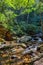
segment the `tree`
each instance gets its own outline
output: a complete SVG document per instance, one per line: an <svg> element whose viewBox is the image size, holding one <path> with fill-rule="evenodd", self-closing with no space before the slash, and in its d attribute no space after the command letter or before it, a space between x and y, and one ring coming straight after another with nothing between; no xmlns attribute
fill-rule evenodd
<svg viewBox="0 0 43 65"><path fill-rule="evenodd" d="M21 27L23 27L21 25L19 27L18 20L17 20L17 16L20 16L21 18L23 18L21 15L24 15L25 16L24 14L28 14L26 15L26 22L28 24L28 22L31 22L29 21L29 14L30 14L30 12L35 11L36 12L36 11L40 11L43 7L42 7L43 3L40 1L39 0L0 0L0 22L2 22L4 27L12 31L16 31L18 34L20 32L22 33ZM41 9L39 10L39 9ZM21 22L21 20L20 21ZM41 3L42 3L42 4ZM41 5L40 4L41 4ZM43 11L43 10L42 11ZM38 12L39 13L39 12ZM20 18L19 18L20 19ZM27 26L26 27L27 27ZM27 29L27 28L26 28Z"/></svg>
<svg viewBox="0 0 43 65"><path fill-rule="evenodd" d="M14 17L15 19L16 15L12 10L8 10L9 6L7 6L6 1L7 0L0 0L0 22L2 22L2 25L6 28L12 30L13 20Z"/></svg>
<svg viewBox="0 0 43 65"><path fill-rule="evenodd" d="M6 1L6 2L8 6L13 8L13 9L17 11L15 12L19 15L26 13L28 13L28 14L34 9L35 1L36 0L19 0L21 1L17 0L12 0L14 1L10 0L9 1L7 0ZM29 15L27 15L27 20L28 22Z"/></svg>
<svg viewBox="0 0 43 65"><path fill-rule="evenodd" d="M38 4L37 1L37 0L36 1L36 7L37 7L36 11L40 16L40 20L41 24L42 34L43 32L43 24L42 20L43 12L43 1L42 0L38 0Z"/></svg>

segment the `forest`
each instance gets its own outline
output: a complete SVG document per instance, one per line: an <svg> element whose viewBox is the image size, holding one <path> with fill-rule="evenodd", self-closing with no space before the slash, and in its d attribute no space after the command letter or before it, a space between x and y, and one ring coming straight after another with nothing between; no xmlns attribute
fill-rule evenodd
<svg viewBox="0 0 43 65"><path fill-rule="evenodd" d="M42 31L41 28L42 30L41 26L43 26L41 23L43 22L43 1L41 0L19 0L21 1L17 0L8 0L10 1L6 0L0 0L0 21L4 27L10 30L10 31L14 33L15 32L18 36L26 34L30 34L28 33L33 32L33 34L40 32L42 32Z"/></svg>
<svg viewBox="0 0 43 65"><path fill-rule="evenodd" d="M43 59L43 0L0 0L0 65L41 65L41 64L39 64L39 61L41 61L41 60L38 61L38 64L37 64L37 61L35 61L35 60L40 58L40 59ZM35 59L34 62L33 59ZM36 47L34 48L34 46ZM35 58L34 57L35 56ZM9 59L7 60L7 59ZM43 65L43 63L42 64ZM34 49L34 50L33 50ZM41 54L40 53L41 53ZM24 58L23 58L24 57ZM41 58L40 57L41 57ZM31 59L32 58L32 59ZM31 61L32 61L32 62ZM43 62L43 61L42 61Z"/></svg>

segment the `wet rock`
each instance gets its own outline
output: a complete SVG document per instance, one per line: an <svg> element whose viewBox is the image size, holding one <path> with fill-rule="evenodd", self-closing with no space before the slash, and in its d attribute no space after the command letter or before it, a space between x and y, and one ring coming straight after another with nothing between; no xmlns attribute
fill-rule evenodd
<svg viewBox="0 0 43 65"><path fill-rule="evenodd" d="M40 42L42 42L42 39L40 38L37 40Z"/></svg>
<svg viewBox="0 0 43 65"><path fill-rule="evenodd" d="M31 41L34 42L40 43L43 42L43 40L39 37L34 37L34 39L33 37Z"/></svg>
<svg viewBox="0 0 43 65"><path fill-rule="evenodd" d="M33 36L35 37L42 37L42 33L38 33Z"/></svg>
<svg viewBox="0 0 43 65"><path fill-rule="evenodd" d="M34 38L32 38L31 42L35 42Z"/></svg>

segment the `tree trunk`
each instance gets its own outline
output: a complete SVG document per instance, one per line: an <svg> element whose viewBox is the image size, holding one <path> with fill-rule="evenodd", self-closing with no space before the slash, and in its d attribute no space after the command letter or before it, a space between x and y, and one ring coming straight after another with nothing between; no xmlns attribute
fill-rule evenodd
<svg viewBox="0 0 43 65"><path fill-rule="evenodd" d="M41 20L41 24L42 32L43 34L43 22Z"/></svg>
<svg viewBox="0 0 43 65"><path fill-rule="evenodd" d="M28 12L27 19L27 24L29 20L29 14Z"/></svg>
<svg viewBox="0 0 43 65"><path fill-rule="evenodd" d="M41 25L42 35L43 33L43 23L42 18L40 13L40 17Z"/></svg>

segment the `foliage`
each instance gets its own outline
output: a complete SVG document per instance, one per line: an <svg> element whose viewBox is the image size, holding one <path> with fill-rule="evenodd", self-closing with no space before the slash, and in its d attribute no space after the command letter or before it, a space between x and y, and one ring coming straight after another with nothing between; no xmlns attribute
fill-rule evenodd
<svg viewBox="0 0 43 65"><path fill-rule="evenodd" d="M39 0L38 1L36 0L0 0L0 22L2 22L2 25L6 28L13 32L15 31L17 35L21 35L29 33L29 31L31 31L35 33L39 31L40 23L40 13L43 13L43 2ZM27 21L27 19L28 20L28 24ZM26 18L28 17L28 19ZM28 16L29 15L29 18ZM43 19L43 16L42 17Z"/></svg>

